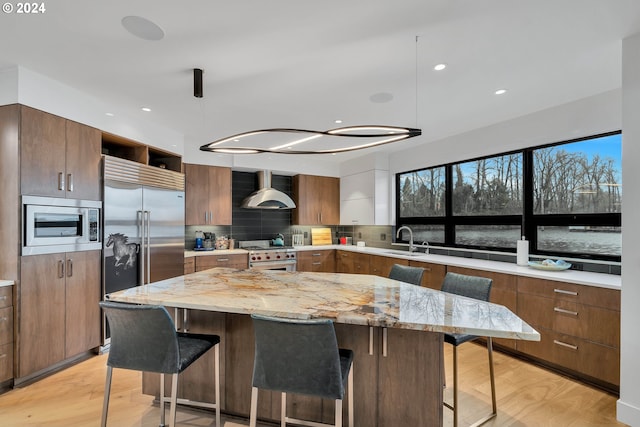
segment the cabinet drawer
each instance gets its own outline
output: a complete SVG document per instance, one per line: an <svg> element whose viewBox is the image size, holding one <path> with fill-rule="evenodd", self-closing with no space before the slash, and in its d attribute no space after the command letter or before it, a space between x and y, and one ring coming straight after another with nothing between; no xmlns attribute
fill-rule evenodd
<svg viewBox="0 0 640 427"><path fill-rule="evenodd" d="M12 291L13 287L11 286L3 286L5 287L0 287L0 308L11 306L13 305L12 302Z"/></svg>
<svg viewBox="0 0 640 427"><path fill-rule="evenodd" d="M196 271L200 271L212 268L219 267L246 269L248 268L248 254L227 254L225 255L216 255L200 256L196 257Z"/></svg>
<svg viewBox="0 0 640 427"><path fill-rule="evenodd" d="M620 312L563 300L542 297L535 295L518 294L518 315L526 322L534 326L538 326L562 333L585 339L609 346L619 348L620 338Z"/></svg>
<svg viewBox="0 0 640 427"><path fill-rule="evenodd" d="M321 250L319 251L315 251L309 252L305 254L308 258L308 264L310 267L310 271L315 272L335 272L335 250Z"/></svg>
<svg viewBox="0 0 640 427"><path fill-rule="evenodd" d="M188 257L184 258L184 274L189 274L195 272L195 257Z"/></svg>
<svg viewBox="0 0 640 427"><path fill-rule="evenodd" d="M518 292L537 295L560 300L572 301L583 304L597 306L619 311L620 309L620 291L618 290L553 281L524 277L520 276L517 280Z"/></svg>
<svg viewBox="0 0 640 427"><path fill-rule="evenodd" d="M7 343L9 344L0 345L0 382L13 378L13 343Z"/></svg>
<svg viewBox="0 0 640 427"><path fill-rule="evenodd" d="M517 341L517 350L548 362L614 385L619 385L620 354L618 349L602 345L544 329L539 329L541 336L541 341L537 342L529 341Z"/></svg>
<svg viewBox="0 0 640 427"><path fill-rule="evenodd" d="M0 345L12 342L13 340L13 307L7 307L0 310Z"/></svg>

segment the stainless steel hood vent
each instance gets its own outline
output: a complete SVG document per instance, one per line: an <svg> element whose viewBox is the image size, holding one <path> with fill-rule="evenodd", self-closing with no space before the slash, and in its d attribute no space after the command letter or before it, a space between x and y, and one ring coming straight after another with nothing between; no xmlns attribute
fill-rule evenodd
<svg viewBox="0 0 640 427"><path fill-rule="evenodd" d="M241 207L249 209L291 209L296 208L294 201L286 194L271 187L271 181L272 175L271 171L266 170L257 172L258 177L259 189L251 194L243 200Z"/></svg>

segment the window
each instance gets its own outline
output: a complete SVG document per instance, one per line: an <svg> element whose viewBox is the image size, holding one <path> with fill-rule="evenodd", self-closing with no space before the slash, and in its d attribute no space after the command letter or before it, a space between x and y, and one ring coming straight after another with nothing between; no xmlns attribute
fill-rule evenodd
<svg viewBox="0 0 640 427"><path fill-rule="evenodd" d="M621 256L621 210L622 196L621 173L621 132L559 143L403 173L396 176L398 226L409 225L414 232L414 242L426 241L445 246L510 251L515 252L516 242L523 234L532 242L532 253L543 255L580 257L619 261Z"/></svg>

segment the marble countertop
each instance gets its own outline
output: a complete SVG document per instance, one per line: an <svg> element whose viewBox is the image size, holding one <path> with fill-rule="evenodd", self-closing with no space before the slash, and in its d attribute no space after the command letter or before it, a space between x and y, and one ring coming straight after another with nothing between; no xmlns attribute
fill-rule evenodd
<svg viewBox="0 0 640 427"><path fill-rule="evenodd" d="M551 280L621 290L621 276L617 275L570 270L562 271L550 271L538 270L525 266L519 266L514 263L494 261L452 256L418 253L410 253L406 251L372 247L360 247L353 245L328 245L324 246L297 246L296 249L300 251L309 250L336 249L398 258L473 269Z"/></svg>
<svg viewBox="0 0 640 427"><path fill-rule="evenodd" d="M328 318L340 323L451 333L467 333L476 335L539 341L540 334L504 306L449 294L373 275L333 273L290 272L263 270L239 270L223 268L215 268L109 294L106 299L115 301L144 304L156 304L171 307L243 314L258 314L288 318Z"/></svg>
<svg viewBox="0 0 640 427"><path fill-rule="evenodd" d="M9 286L10 286L14 285L14 281L8 280L0 280L0 287Z"/></svg>

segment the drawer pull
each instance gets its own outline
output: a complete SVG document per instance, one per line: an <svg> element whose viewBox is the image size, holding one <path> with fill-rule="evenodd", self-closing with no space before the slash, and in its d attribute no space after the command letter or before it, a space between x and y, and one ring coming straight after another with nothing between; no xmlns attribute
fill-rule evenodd
<svg viewBox="0 0 640 427"><path fill-rule="evenodd" d="M313 253L312 256L321 256L321 253Z"/></svg>
<svg viewBox="0 0 640 427"><path fill-rule="evenodd" d="M0 359L6 358L7 356L6 352L5 354L0 354Z"/></svg>
<svg viewBox="0 0 640 427"><path fill-rule="evenodd" d="M5 295L1 296L0 297L0 301L2 301L7 300L7 296Z"/></svg>
<svg viewBox="0 0 640 427"><path fill-rule="evenodd" d="M313 262L312 265L320 265L323 263L321 262Z"/></svg>
<svg viewBox="0 0 640 427"><path fill-rule="evenodd" d="M556 340L554 340L553 343L564 347L569 348L573 350L577 350L578 348L578 346L573 345Z"/></svg>
<svg viewBox="0 0 640 427"><path fill-rule="evenodd" d="M8 319L6 316L5 317L1 317L0 320L0 322L5 321L9 320Z"/></svg>
<svg viewBox="0 0 640 427"><path fill-rule="evenodd" d="M562 289L557 289L557 288L553 290L556 293L565 294L567 295L578 296L578 292L564 290Z"/></svg>
<svg viewBox="0 0 640 427"><path fill-rule="evenodd" d="M227 258L218 258L217 261L220 262L226 262L230 260Z"/></svg>
<svg viewBox="0 0 640 427"><path fill-rule="evenodd" d="M574 311L572 311L556 307L554 307L554 311L560 313L567 314L575 316L578 316L578 312Z"/></svg>
<svg viewBox="0 0 640 427"><path fill-rule="evenodd" d="M370 326L369 329L369 355L373 355L374 353L374 345L373 341L374 339L374 331L373 327Z"/></svg>
<svg viewBox="0 0 640 427"><path fill-rule="evenodd" d="M383 357L387 357L388 353L388 330L385 326L383 329L383 334L382 351L382 355Z"/></svg>

